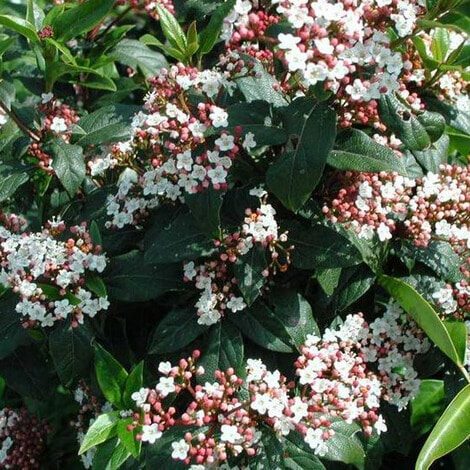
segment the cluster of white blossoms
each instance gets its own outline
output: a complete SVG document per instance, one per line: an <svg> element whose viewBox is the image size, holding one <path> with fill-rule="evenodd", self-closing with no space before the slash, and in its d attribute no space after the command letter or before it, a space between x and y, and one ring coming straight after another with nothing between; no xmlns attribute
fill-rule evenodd
<svg viewBox="0 0 470 470"><path fill-rule="evenodd" d="M175 425L189 428L181 431L184 438L172 442L172 458L194 468L203 465L217 465L226 462L230 456L255 455L259 447L260 426L269 426L281 439L293 432L298 432L316 455L323 456L330 450L328 442L335 434L334 422L339 420L360 425L365 435L380 434L388 429L379 408L384 400L403 410L417 393L420 383L413 365L413 357L428 350L429 344L422 331L406 319L406 315L396 303L389 302L383 315L368 324L361 314L349 315L339 327L326 330L322 336L308 335L305 344L300 347L301 354L294 363L298 384L288 381L278 370L270 371L261 359L247 359L245 379L240 378L232 368L215 371L213 382L195 384L194 379L206 372L196 363L202 352L195 350L190 357L173 365L169 362L161 362L158 367L161 377L154 388L142 388L131 395L139 411L135 413L132 427L140 431L136 439L153 444ZM193 399L181 409L171 405L179 400L168 401L169 395L189 392ZM241 396L238 390L245 390Z"/></svg>
<svg viewBox="0 0 470 470"><path fill-rule="evenodd" d="M108 309L109 304L107 298L96 296L86 286L86 278L89 273L100 273L106 268L106 259L99 246L94 246L89 234L84 226L70 227L71 238L63 242L58 237L65 229L63 222L49 222L41 232L24 233L16 233L0 226L0 285L21 296L16 308L25 327L41 326L46 327L52 326L55 322L69 319L74 327L83 322L84 316L94 317L99 311Z"/></svg>
<svg viewBox="0 0 470 470"><path fill-rule="evenodd" d="M423 11L424 1L404 0L395 1L389 0L341 1L317 0L276 0L264 1L237 0L234 9L226 19L223 36L228 44L248 42L258 39L270 25L285 21L292 27L293 33L279 33L277 37L279 42L277 46L281 53L289 71L298 74L306 87L326 80L332 90L337 92L340 85L345 85L345 92L352 101L368 101L379 98L385 90L390 91L398 89L399 85L398 79L402 71L411 68L411 64L402 59L401 53L392 51L387 26L394 27L399 37L405 37L412 33L416 25L418 14Z"/></svg>
<svg viewBox="0 0 470 470"><path fill-rule="evenodd" d="M198 266L192 261L184 264L184 281L189 282L194 282L197 289L201 292L196 305L199 324L210 325L216 323L224 316L227 310L233 313L244 310L247 306L243 298L238 292L237 281L233 273L233 266L241 256L246 255L251 249L260 249L266 251L266 266L262 273L263 277L267 278L278 271L286 271L289 262L288 253L281 245L287 241L287 233L279 233L279 228L275 217L276 211L271 205L261 201L260 207L256 210L247 209L245 218L240 231L227 235L221 240L216 240L215 245L218 250L216 256ZM262 190L256 189L250 192L263 198L266 193Z"/></svg>
<svg viewBox="0 0 470 470"><path fill-rule="evenodd" d="M109 197L107 204L107 214L111 217L107 226L120 228L130 224L138 225L145 218L149 211L164 202L184 201L185 195L204 191L210 188L221 190L226 188L228 172L241 148L248 150L257 146L253 134L229 131L228 113L215 103L221 90L232 90L233 84L225 73L214 70L199 70L176 64L168 70L164 69L151 81L153 88L146 96L143 111L136 115L132 123L131 140L114 145L110 153L89 162L91 175L96 178L106 173L108 169L125 169L120 174L117 193ZM196 104L192 98L194 94L199 96Z"/></svg>
<svg viewBox="0 0 470 470"><path fill-rule="evenodd" d="M333 223L340 222L353 229L360 238L371 239L377 236L380 241L390 240L396 234L404 238L411 238L416 246L426 247L432 239L448 241L457 253L470 247L470 226L467 215L470 208L470 177L469 168L456 165L442 165L438 174L430 172L421 178L415 180L392 173L382 172L378 174L346 172L341 178L342 189L323 207L323 212Z"/></svg>

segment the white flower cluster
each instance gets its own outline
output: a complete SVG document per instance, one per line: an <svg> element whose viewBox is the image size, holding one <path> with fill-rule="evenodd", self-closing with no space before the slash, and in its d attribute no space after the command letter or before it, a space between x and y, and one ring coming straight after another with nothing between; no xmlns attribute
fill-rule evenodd
<svg viewBox="0 0 470 470"><path fill-rule="evenodd" d="M395 28L400 38L411 34L415 27L418 14L424 5L424 1L406 0L371 0L347 2L332 0L271 0L271 4L276 8L276 12L287 21L294 30L294 34L280 33L278 47L283 52L287 67L290 72L299 74L306 87L326 80L331 90L336 91L345 77L349 77L350 83L346 87L346 92L353 101L368 101L379 98L384 90L392 91L398 89L399 85L398 79L402 72L412 67L411 63L404 63L400 53L392 51L388 34L368 20L368 14L371 9L389 7L391 13L387 18ZM225 20L223 36L229 42L235 29L250 28L252 19L250 15L259 5L259 1L237 0L234 9ZM362 70L360 76L354 73Z"/></svg>
<svg viewBox="0 0 470 470"><path fill-rule="evenodd" d="M117 193L109 198L106 211L111 218L108 225L119 228L135 223L150 210L158 206L165 201L184 201L185 195L203 191L210 187L221 189L226 185L228 172L238 151L238 144L248 149L256 146L253 133L248 133L241 142L223 128L228 127L228 115L225 110L212 103L222 88L231 91L234 85L224 74L215 70L200 71L173 66L169 71L163 70L155 81L155 89L146 96L144 105L145 111L136 115L132 124L132 135L130 141L118 143L113 154L95 160L89 164L93 176L98 176L110 168L120 166L119 161L127 167L120 176ZM204 100L194 110L186 101L186 95L190 90L199 92ZM212 138L208 136L212 128L217 135ZM169 91L169 97L163 94L166 86Z"/></svg>
<svg viewBox="0 0 470 470"><path fill-rule="evenodd" d="M80 237L87 235L77 227L78 239L73 243L60 241L53 237L48 229L35 233L13 233L3 227L0 230L0 256L2 260L0 271L0 285L21 295L16 310L27 324L48 327L61 320L68 318L81 324L85 315L93 317L101 310L107 310L109 303L106 297L96 297L88 290L81 286L87 272L102 272L106 266L106 255L92 253L89 242ZM49 299L51 288L54 293L54 299Z"/></svg>
<svg viewBox="0 0 470 470"><path fill-rule="evenodd" d="M4 462L7 460L9 451L14 443L13 439L8 435L10 429L14 427L18 420L19 419L18 414L13 411L9 410L6 413L4 408L0 412L0 434L1 438L0 457L0 466L3 466Z"/></svg>
<svg viewBox="0 0 470 470"><path fill-rule="evenodd" d="M234 294L237 285L230 272L230 264L235 263L238 257L247 254L255 245L272 248L278 242L287 242L287 233L278 234L279 228L275 216L276 212L270 204L261 202L260 208L255 211L247 209L241 232L227 237L221 247L226 251L219 256L220 261L209 261L197 266L193 261L184 264L184 278L186 282L191 281L195 283L195 287L201 291L199 298L196 304L199 324L210 325L219 322L227 309L234 313L245 309L247 305L241 296ZM265 195L264 191L256 189L250 192L254 195ZM268 261L263 275L267 277L270 273ZM273 260L278 258L275 250L270 250Z"/></svg>

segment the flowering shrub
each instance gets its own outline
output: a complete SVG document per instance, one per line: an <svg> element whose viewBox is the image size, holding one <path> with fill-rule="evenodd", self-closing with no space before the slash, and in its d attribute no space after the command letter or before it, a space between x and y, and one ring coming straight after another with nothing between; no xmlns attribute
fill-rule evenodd
<svg viewBox="0 0 470 470"><path fill-rule="evenodd" d="M8 0L0 3L0 444L0 468L173 469L257 469L428 468L435 462L447 469L467 468L470 457L470 184L469 9L465 0L63 0Z"/></svg>

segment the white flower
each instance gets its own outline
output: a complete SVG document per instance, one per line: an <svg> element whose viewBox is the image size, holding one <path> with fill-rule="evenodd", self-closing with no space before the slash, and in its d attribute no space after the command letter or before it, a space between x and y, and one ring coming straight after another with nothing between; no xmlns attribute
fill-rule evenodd
<svg viewBox="0 0 470 470"><path fill-rule="evenodd" d="M215 143L221 151L228 151L234 148L235 144L234 143L234 137L228 134L222 134L219 138L215 140Z"/></svg>
<svg viewBox="0 0 470 470"><path fill-rule="evenodd" d="M383 242L392 238L392 235L389 228L386 224L382 223L378 226L377 232L379 239L379 240Z"/></svg>
<svg viewBox="0 0 470 470"><path fill-rule="evenodd" d="M288 34L280 33L278 36L279 43L278 47L281 49L290 50L295 49L297 48L297 44L301 41L300 37L294 36L292 34Z"/></svg>
<svg viewBox="0 0 470 470"><path fill-rule="evenodd" d="M210 111L209 118L211 119L213 126L217 128L220 127L227 127L228 125L228 116L227 112L220 108L216 106L212 106L211 109L211 113Z"/></svg>
<svg viewBox="0 0 470 470"><path fill-rule="evenodd" d="M131 399L135 401L137 407L142 407L145 403L147 399L149 391L147 388L140 388L139 390L133 393L132 392Z"/></svg>
<svg viewBox="0 0 470 470"><path fill-rule="evenodd" d="M213 169L209 170L207 173L208 176L211 180L213 184L219 184L224 183L226 182L227 172L222 166L218 166Z"/></svg>
<svg viewBox="0 0 470 470"><path fill-rule="evenodd" d="M379 415L378 419L374 425L374 428L379 436L382 432L386 432L387 431L387 427L384 419L382 415Z"/></svg>
<svg viewBox="0 0 470 470"><path fill-rule="evenodd" d="M171 455L173 459L183 460L187 457L190 447L183 438L181 440L172 443L172 453Z"/></svg>
<svg viewBox="0 0 470 470"><path fill-rule="evenodd" d="M56 116L56 117L53 118L50 128L53 132L59 133L63 132L67 130L67 126L65 120L62 118Z"/></svg>
<svg viewBox="0 0 470 470"><path fill-rule="evenodd" d="M325 455L328 449L322 436L323 432L320 428L317 429L309 428L306 434L304 439L307 444L314 450L314 453L320 456Z"/></svg>
<svg viewBox="0 0 470 470"><path fill-rule="evenodd" d="M222 425L221 428L221 440L232 444L236 444L241 442L242 441L242 437L238 432L237 426L233 425Z"/></svg>
<svg viewBox="0 0 470 470"><path fill-rule="evenodd" d="M320 39L315 39L315 45L318 50L321 54L329 55L333 54L334 50L334 48L330 43L330 41L328 37Z"/></svg>
<svg viewBox="0 0 470 470"><path fill-rule="evenodd" d="M159 382L156 387L156 390L160 393L162 397L166 397L169 394L175 391L174 378L172 377L160 377Z"/></svg>
<svg viewBox="0 0 470 470"><path fill-rule="evenodd" d="M248 359L246 368L248 373L246 380L248 382L261 380L263 376L266 371L266 367L263 362L259 359Z"/></svg>
<svg viewBox="0 0 470 470"><path fill-rule="evenodd" d="M244 310L247 306L242 297L232 297L227 303L227 308L228 308L233 312Z"/></svg>
<svg viewBox="0 0 470 470"><path fill-rule="evenodd" d="M170 362L166 361L167 362L160 362L158 367L158 371L163 374L166 375L167 375L171 372L172 366Z"/></svg>
<svg viewBox="0 0 470 470"><path fill-rule="evenodd" d="M245 136L244 140L242 144L243 148L247 149L245 150L249 150L252 148L256 147L257 144L254 138L254 134L252 132L248 132Z"/></svg>
<svg viewBox="0 0 470 470"><path fill-rule="evenodd" d="M302 401L303 400L299 397L295 397L294 399L294 403L290 406L290 409L294 415L294 419L296 423L299 423L301 419L307 416L308 412L308 404Z"/></svg>
<svg viewBox="0 0 470 470"><path fill-rule="evenodd" d="M44 104L48 103L49 102L53 99L53 95L54 96L52 92L48 92L50 93L42 93L41 96L41 103Z"/></svg>
<svg viewBox="0 0 470 470"><path fill-rule="evenodd" d="M158 429L158 424L154 423L150 425L144 425L142 428L142 434L141 439L143 442L147 442L151 444L153 444L162 436L162 432Z"/></svg>
<svg viewBox="0 0 470 470"><path fill-rule="evenodd" d="M177 160L176 167L179 169L183 169L189 171L191 171L193 163L192 155L190 150L188 150L183 153L181 153L176 156Z"/></svg>

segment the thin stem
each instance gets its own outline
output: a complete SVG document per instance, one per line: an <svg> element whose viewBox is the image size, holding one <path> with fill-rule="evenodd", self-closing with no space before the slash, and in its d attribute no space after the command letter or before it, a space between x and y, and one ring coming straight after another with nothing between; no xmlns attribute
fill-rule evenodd
<svg viewBox="0 0 470 470"><path fill-rule="evenodd" d="M129 6L124 10L112 21L111 21L103 31L99 33L96 39L99 39L105 36L108 31L131 11L132 7Z"/></svg>
<svg viewBox="0 0 470 470"><path fill-rule="evenodd" d="M4 102L0 99L0 108L13 120L21 131L27 136L36 142L38 142L42 139L30 129L23 123L19 117L13 110L8 108Z"/></svg>
<svg viewBox="0 0 470 470"><path fill-rule="evenodd" d="M462 374L467 381L469 384L470 382L470 375L465 366L459 366L459 368Z"/></svg>

